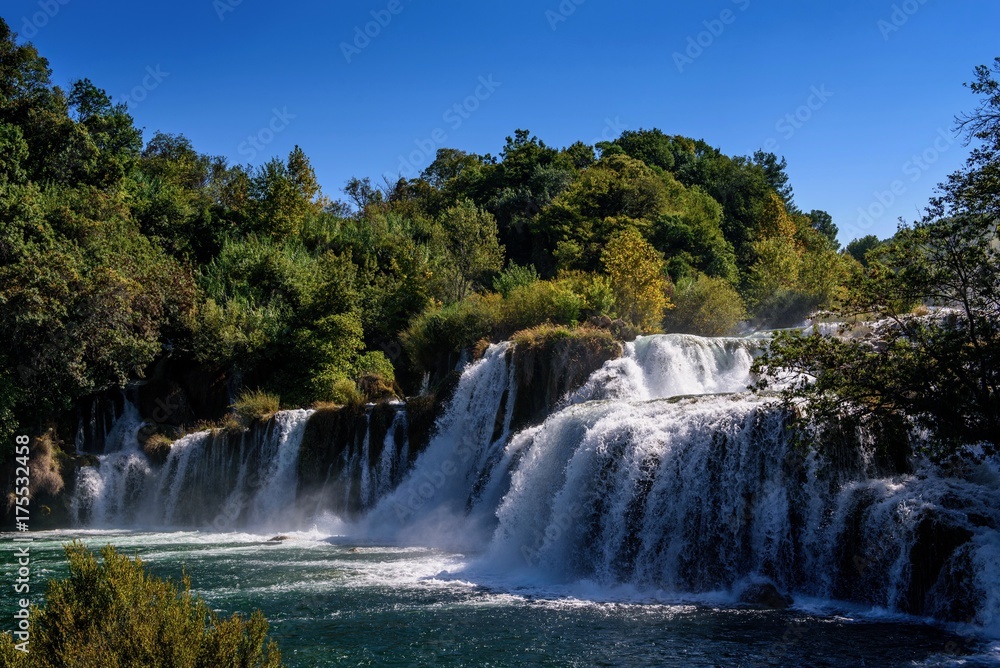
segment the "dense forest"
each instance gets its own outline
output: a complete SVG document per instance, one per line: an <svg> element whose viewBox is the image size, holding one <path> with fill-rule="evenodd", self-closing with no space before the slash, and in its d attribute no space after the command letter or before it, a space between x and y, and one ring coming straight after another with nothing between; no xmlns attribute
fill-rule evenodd
<svg viewBox="0 0 1000 668"><path fill-rule="evenodd" d="M443 148L419 177L378 184L358 177L343 186L346 202L325 196L303 149L253 168L199 153L186 137L157 132L145 138L127 110L89 80L75 81L67 91L53 84L47 61L2 23L0 43L0 335L7 344L0 354L0 431L10 435L17 425L40 431L80 398L141 379L152 364L167 357L224 373L232 391L259 390L278 396L283 406L354 401L417 391L425 373L452 366L463 349L537 324L616 323L619 336L660 330L724 335L746 320L789 325L838 301L846 278L860 266L836 241L837 229L825 211L803 212L795 205L784 162L771 153L731 158L704 142L651 130L628 131L615 141L555 149L522 129L509 136L497 157Z"/></svg>
<svg viewBox="0 0 1000 668"><path fill-rule="evenodd" d="M961 393L945 423L956 437L975 440L996 433L995 338L996 87L989 68L979 68L973 90L986 98L978 113L963 120L971 138L982 142L964 171L943 186L926 219L886 243L867 236L840 250L835 223L823 210L804 212L796 205L783 160L768 152L733 158L701 141L650 130L626 131L616 141L552 148L525 130L517 130L495 157L443 148L418 178L377 183L354 177L342 188L346 201L325 196L303 149L253 168L199 153L184 136L156 133L146 139L126 109L89 80L75 81L67 91L53 84L47 61L2 23L0 43L0 335L7 344L0 354L0 431L9 436L17 427L42 433L84 397L127 385L167 359L223 379L229 395L252 392L288 407L325 402L348 403L417 393L428 380L439 381L471 347L542 324L604 327L620 338L661 331L723 336L740 327L793 326L818 309L837 309L843 317L891 317L889 349L902 346L900 359L830 338L785 339L761 369L792 368L822 379L808 391L832 415L844 419L845 394L872 409L883 429L901 431L913 414L927 415L942 388ZM900 319L915 307L933 304L963 307L961 336L925 318ZM867 379L824 376L816 365Z"/></svg>

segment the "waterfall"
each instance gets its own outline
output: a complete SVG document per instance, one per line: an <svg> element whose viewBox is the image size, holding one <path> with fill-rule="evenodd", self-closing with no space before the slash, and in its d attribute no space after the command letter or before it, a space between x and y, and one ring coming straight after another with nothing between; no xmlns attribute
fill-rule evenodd
<svg viewBox="0 0 1000 668"><path fill-rule="evenodd" d="M626 345L625 354L622 358L608 363L600 370L579 390L566 399L569 404L593 400L618 399L645 400L687 395L740 392L746 390L751 378L750 371L754 358L763 351L766 340L747 338L705 338L689 335L668 335L644 337Z"/></svg>
<svg viewBox="0 0 1000 668"><path fill-rule="evenodd" d="M780 579L795 561L790 532L793 511L787 461L791 454L784 437L784 417L763 401L726 398L640 402L605 402L566 409L512 446L525 451L497 513L499 522L490 547L490 558L514 566L532 566L560 579L592 578L607 584L625 582L684 592L721 589L754 572Z"/></svg>
<svg viewBox="0 0 1000 668"><path fill-rule="evenodd" d="M138 435L143 425L138 410L133 403L125 401L122 413L110 426L106 433L98 434L107 454L98 457L100 463L98 467L86 467L79 470L75 486L75 492L70 503L71 512L76 519L88 518L90 523L98 525L110 525L132 515L144 491L146 478L152 473L151 465L139 448ZM99 440L92 434L93 441Z"/></svg>
<svg viewBox="0 0 1000 668"><path fill-rule="evenodd" d="M279 413L265 428L238 435L210 432L191 434L175 442L162 466L154 466L139 449L137 435L141 425L135 407L128 403L126 410L112 431L118 430L119 437L107 441L117 450L98 457L97 466L81 468L78 472L75 491L71 504L77 523L98 527L208 527L225 530L241 526L282 527L283 521L297 516L296 500L298 455L304 430L311 411L299 410Z"/></svg>
<svg viewBox="0 0 1000 668"><path fill-rule="evenodd" d="M98 466L79 469L72 508L79 522L92 526L196 527L221 531L242 527L297 528L329 512L351 521L356 539L459 548L478 555L463 578L485 573L518 581L564 583L584 581L684 596L715 592L736 596L747 583L765 581L797 597L847 601L875 608L971 623L1000 633L1000 462L981 453L959 474L919 462L913 475L884 478L868 468L862 455L856 467L842 467L792 441L786 411L777 399L747 393L754 358L762 352L767 339L665 335L639 338L561 401L543 422L514 433L519 375L512 343L489 346L482 358L468 365L427 440L412 444L409 435L413 413L403 404L338 411L281 412L266 426L238 436L204 432L176 441L163 465L149 463L135 441L141 424L134 409L126 406Z"/></svg>
<svg viewBox="0 0 1000 668"><path fill-rule="evenodd" d="M710 339L674 335L641 338L597 372L541 424L511 435L504 428L504 398L517 391L504 348L492 348L483 360L468 368L435 438L406 481L369 515L368 533L409 543L478 548L482 556L463 578L485 573L531 582L567 583L585 580L608 586L624 585L678 595L725 591L735 596L746 583L765 581L797 596L855 602L882 609L967 622L1000 631L1000 464L986 459L958 478L924 462L915 475L883 479L861 466L840 471L824 457L794 444L787 427L787 415L778 400L746 393L752 362L765 342L753 339Z"/></svg>
<svg viewBox="0 0 1000 668"><path fill-rule="evenodd" d="M371 536L396 538L433 531L438 533L451 525L452 543L468 543L471 528L459 520L476 502L479 494L495 473L509 439L516 390L515 371L511 358L511 343L492 345L481 359L466 368L445 413L440 418L430 442L415 464L413 472L390 494L382 499L365 520Z"/></svg>

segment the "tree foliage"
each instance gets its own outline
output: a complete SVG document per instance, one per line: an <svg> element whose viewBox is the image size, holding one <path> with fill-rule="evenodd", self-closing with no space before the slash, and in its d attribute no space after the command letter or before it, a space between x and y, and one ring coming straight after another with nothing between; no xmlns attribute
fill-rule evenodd
<svg viewBox="0 0 1000 668"><path fill-rule="evenodd" d="M601 257L615 295L616 311L619 316L646 333L659 332L666 310L671 307L668 294L672 285L666 276L663 256L634 229L627 229L613 235Z"/></svg>
<svg viewBox="0 0 1000 668"><path fill-rule="evenodd" d="M141 666L151 668L279 668L283 665L276 643L267 639L268 623L259 611L247 617L238 614L224 619L192 592L190 580L185 577L180 587L152 576L138 558L132 560L108 546L101 550L101 560L79 543L66 546L70 574L65 580L51 580L44 607L32 609L31 634L28 653L15 649L15 642L9 633L0 634L0 663L5 666L31 668L93 668Z"/></svg>
<svg viewBox="0 0 1000 668"><path fill-rule="evenodd" d="M455 349L546 322L564 326L596 316L620 316L648 332L659 329L672 282L699 286L695 292L725 304L725 322L744 310L762 321L789 294L804 308L827 305L840 297L830 220L794 209L784 160L770 154L731 157L702 141L651 130L627 131L613 141L556 148L521 128L511 133L495 156L442 147L420 176L374 183L366 177L352 178L343 190L347 203L326 197L305 152L299 147L256 168L201 153L184 135L155 132L145 138L125 108L89 79L72 82L67 92L52 84L48 62L0 21L0 336L11 343L0 352L0 438L16 425L40 431L64 417L80 399L143 378L164 362L199 369L245 388L279 396L285 405L380 398L388 392L416 392L424 374Z"/></svg>
<svg viewBox="0 0 1000 668"><path fill-rule="evenodd" d="M789 401L806 399L818 425L829 430L838 424L854 424L874 431L880 444L894 444L897 464L904 462L915 447L925 447L940 455L958 451L961 445L981 443L994 451L1000 444L1000 246L998 242L997 149L1000 145L1000 96L992 73L1000 72L999 60L992 70L980 66L971 89L985 98L975 113L960 119L971 140L980 142L963 169L950 176L923 219L900 229L894 237L881 245L864 240L856 248L869 247L864 256L867 267L856 274L841 311L844 316L864 315L878 324L847 339L786 334L778 338L758 366L763 372L804 374L784 393ZM910 313L915 306L924 310L919 314ZM927 430L924 438L916 427Z"/></svg>
<svg viewBox="0 0 1000 668"><path fill-rule="evenodd" d="M729 335L733 334L740 322L746 318L745 306L737 291L725 280L703 275L683 279L677 283L673 299L674 308L668 312L664 325L665 331L713 337Z"/></svg>

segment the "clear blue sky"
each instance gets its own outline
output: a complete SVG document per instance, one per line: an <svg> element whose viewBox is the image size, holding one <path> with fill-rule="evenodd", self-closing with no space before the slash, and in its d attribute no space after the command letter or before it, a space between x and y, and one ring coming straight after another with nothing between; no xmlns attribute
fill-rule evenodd
<svg viewBox="0 0 1000 668"><path fill-rule="evenodd" d="M437 145L497 154L515 128L527 128L554 147L615 136L621 129L656 128L701 139L731 154L748 154L767 144L786 159L799 207L828 209L846 240L868 233L889 236L900 216L912 220L944 176L962 164L968 149L938 135L952 129L954 114L974 107L974 98L962 87L976 66L1000 54L1000 4L993 0L842 0L834 3L793 0L712 0L611 2L607 0L508 0L501 2L442 0L343 0L336 2L225 0L121 1L5 0L0 13L18 33L28 34L51 63L58 85L87 76L117 99L132 98L130 108L148 138L156 130L188 135L199 151L257 165L300 144L310 156L326 192L336 198L349 176L397 175L402 155L423 169ZM370 42L354 38L375 17L387 25L369 25ZM249 136L270 141L259 151L247 142ZM876 192L888 203L882 212Z"/></svg>

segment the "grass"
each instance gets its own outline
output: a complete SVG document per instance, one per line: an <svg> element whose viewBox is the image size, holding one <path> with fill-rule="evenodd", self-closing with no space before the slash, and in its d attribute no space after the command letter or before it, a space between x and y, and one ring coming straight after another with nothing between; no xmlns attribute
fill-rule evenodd
<svg viewBox="0 0 1000 668"><path fill-rule="evenodd" d="M143 445L143 451L151 461L159 463L165 462L170 452L173 441L167 436L163 434L157 433L149 437Z"/></svg>
<svg viewBox="0 0 1000 668"><path fill-rule="evenodd" d="M586 326L570 327L561 325L543 324L516 332L511 339L518 349L529 349L536 348L563 340L574 340L598 345L600 347L610 347L618 345L612 332L606 329Z"/></svg>
<svg viewBox="0 0 1000 668"><path fill-rule="evenodd" d="M280 397L267 393L261 390L244 391L237 399L232 407L237 418L244 427L248 427L256 422L265 422L274 416L280 409Z"/></svg>

